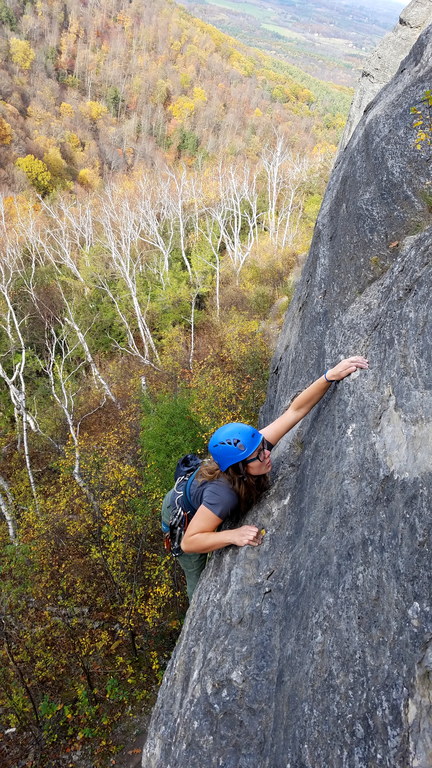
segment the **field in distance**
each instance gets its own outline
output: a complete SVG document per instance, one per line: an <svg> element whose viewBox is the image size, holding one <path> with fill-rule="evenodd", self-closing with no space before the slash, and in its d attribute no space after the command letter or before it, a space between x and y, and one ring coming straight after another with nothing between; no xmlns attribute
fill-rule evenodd
<svg viewBox="0 0 432 768"><path fill-rule="evenodd" d="M396 24L403 5L393 0L363 0L362 4L341 0L182 0L182 4L194 14L247 44L283 58L320 79L350 86L355 84L364 59L374 48L382 37Z"/></svg>

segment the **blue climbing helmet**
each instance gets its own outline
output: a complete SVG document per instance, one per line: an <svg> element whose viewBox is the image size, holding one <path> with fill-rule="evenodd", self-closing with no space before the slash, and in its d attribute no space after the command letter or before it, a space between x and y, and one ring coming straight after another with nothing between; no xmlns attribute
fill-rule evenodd
<svg viewBox="0 0 432 768"><path fill-rule="evenodd" d="M263 440L263 435L256 429L244 423L228 423L217 429L210 439L209 444L209 452L222 471L224 471L230 466L245 459L253 453Z"/></svg>

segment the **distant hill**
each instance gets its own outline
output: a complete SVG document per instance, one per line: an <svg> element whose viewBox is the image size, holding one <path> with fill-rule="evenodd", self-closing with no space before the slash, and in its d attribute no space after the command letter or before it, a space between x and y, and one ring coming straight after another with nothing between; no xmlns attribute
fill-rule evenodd
<svg viewBox="0 0 432 768"><path fill-rule="evenodd" d="M359 3L336 0L244 0L183 0L185 6L201 18L243 41L284 58L320 78L345 85L354 85L364 56L374 49L379 39L396 24L402 5L391 0L363 0Z"/></svg>
<svg viewBox="0 0 432 768"><path fill-rule="evenodd" d="M161 160L173 162L179 159L200 164L228 155L253 157L278 127L298 146L311 149L318 140L336 143L352 96L350 90L329 86L255 49L249 48L167 0L112 0L99 4L69 0L41 0L33 4L18 0L0 0L0 191L5 194L25 189L29 181L43 195L52 188L78 185L92 190L113 173L124 172L140 163L156 166Z"/></svg>

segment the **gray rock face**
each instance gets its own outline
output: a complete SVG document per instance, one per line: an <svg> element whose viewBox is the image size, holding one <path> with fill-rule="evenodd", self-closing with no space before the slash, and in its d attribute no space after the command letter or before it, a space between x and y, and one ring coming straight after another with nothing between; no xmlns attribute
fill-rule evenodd
<svg viewBox="0 0 432 768"><path fill-rule="evenodd" d="M396 25L383 39L376 49L365 63L362 73L359 79L350 112L341 142L340 148L344 148L348 142L356 126L368 105L381 89L394 75L399 66L401 61L408 53L420 34L432 21L432 0L412 0L402 12Z"/></svg>
<svg viewBox="0 0 432 768"><path fill-rule="evenodd" d="M367 355L371 367L331 387L324 399L275 449L274 484L259 506L249 513L248 521L268 530L260 547L231 548L215 554L203 575L187 615L183 631L163 681L143 755L143 768L430 768L432 764L432 595L431 578L432 522L432 233L430 163L413 145L411 107L432 84L432 26L422 34L396 75L371 105L335 167L318 221L311 250L289 311L273 362L269 393L262 415L263 424L277 417L290 402L292 396L339 359L354 353Z"/></svg>

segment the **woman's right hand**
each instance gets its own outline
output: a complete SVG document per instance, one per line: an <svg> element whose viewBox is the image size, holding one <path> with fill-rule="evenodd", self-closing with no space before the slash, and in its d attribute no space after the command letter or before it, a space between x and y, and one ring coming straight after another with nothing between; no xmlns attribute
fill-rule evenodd
<svg viewBox="0 0 432 768"><path fill-rule="evenodd" d="M262 535L260 531L256 526L245 525L229 532L232 534L232 544L241 547L247 545L256 546L260 544L262 540Z"/></svg>
<svg viewBox="0 0 432 768"><path fill-rule="evenodd" d="M367 359L362 356L355 356L343 360L334 367L328 370L326 374L328 381L339 381L356 371L359 368L367 369L369 367Z"/></svg>

